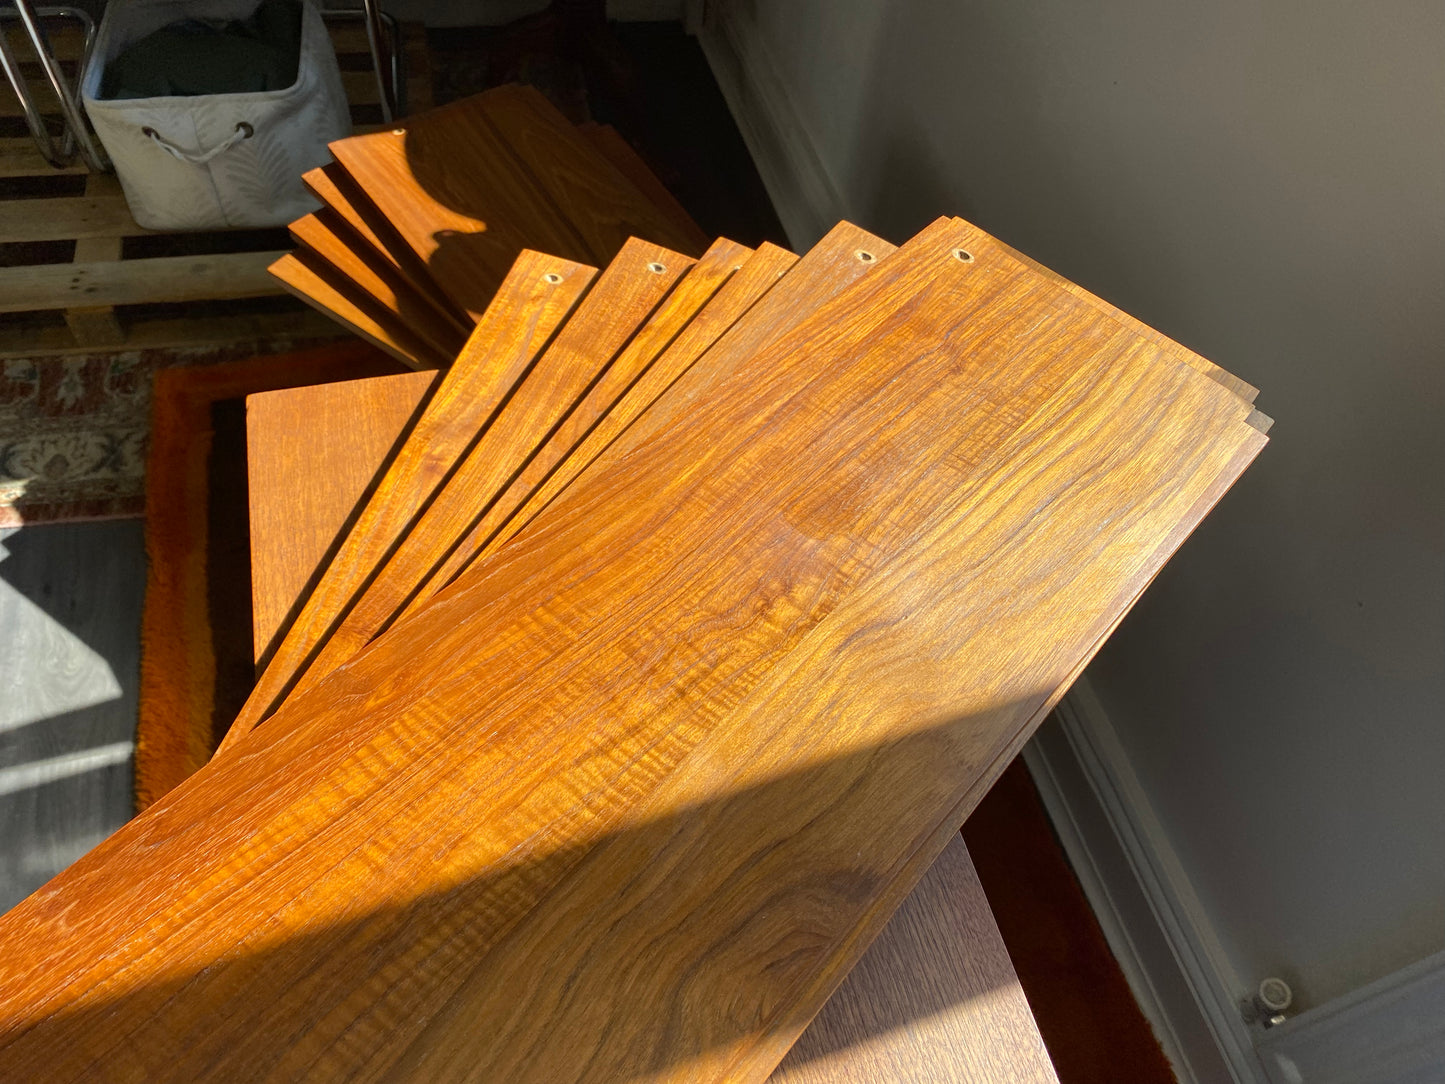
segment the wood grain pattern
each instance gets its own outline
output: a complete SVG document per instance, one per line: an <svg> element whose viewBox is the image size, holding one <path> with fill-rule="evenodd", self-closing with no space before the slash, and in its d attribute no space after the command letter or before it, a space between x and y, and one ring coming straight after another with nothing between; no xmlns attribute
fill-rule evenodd
<svg viewBox="0 0 1445 1084"><path fill-rule="evenodd" d="M417 1078L422 1054L431 1080L759 1080L774 1066L871 937L1077 669L1066 642L1089 651L1135 592L1130 582L1104 604L1087 562L992 561L981 576L952 562L1019 552L1018 538L1037 534L1039 501L1052 509L1047 532L1063 531L1119 557L1121 549L1147 564L1178 539L1176 518L1199 515L1243 463L1231 453L1240 434L1232 405L1213 397L1216 425L1235 428L1236 438L1185 453L1187 482L1126 527L1105 493L1061 490L1055 433L1065 411L1049 411L1031 434L1040 457L1019 467L1036 482L1013 492L992 472L969 495L979 503L961 520L958 507L913 538L928 567L895 568L841 604L725 718L726 741L700 740L625 819L633 830L609 833L503 936L394 1071L395 1079ZM1089 463L1136 470L1149 442L1126 407L1143 365L1118 374L1130 391L1091 406L1091 432L1067 450ZM458 1035L461 1015L498 1022L483 1050ZM991 678L973 669L987 656L999 660ZM981 532L965 541L956 533L966 522ZM542 1037L566 1033L566 1050ZM904 808L920 816L906 831ZM844 645L869 643L854 656ZM501 1005L499 982L512 995Z"/></svg>
<svg viewBox="0 0 1445 1084"><path fill-rule="evenodd" d="M1002 249L1017 260L1071 293L1093 305L1202 373L1211 377L1247 402L1253 402L1259 393L1258 389L1237 377L1102 299L1015 249L998 242Z"/></svg>
<svg viewBox="0 0 1445 1084"><path fill-rule="evenodd" d="M122 1079L591 1081L763 1080L945 843L982 789L1162 562L1264 442L1230 392L982 241L967 265L951 256L963 229L937 249L904 248L725 378L705 413L664 430L569 490L528 531L273 717L265 734L213 763L0 922L9 953L0 970L0 1071L66 1082L103 1070Z"/></svg>
<svg viewBox="0 0 1445 1084"><path fill-rule="evenodd" d="M335 276L345 281L437 352L449 358L459 353L474 325L470 321L454 318L449 311L434 304L429 297L417 291L402 274L383 261L377 261L358 251L347 239L348 229L342 219L327 208L289 224L294 239L334 269Z"/></svg>
<svg viewBox="0 0 1445 1084"><path fill-rule="evenodd" d="M377 268L389 268L407 280L416 291L432 299L438 306L448 308L453 318L460 324L470 326L475 322L446 298L427 269L425 263L398 241L388 246L372 228L370 222L382 217L364 193L337 163L333 162L303 174L303 181L314 196L329 210L343 221L352 232L347 243ZM358 210L358 205L368 208L366 215Z"/></svg>
<svg viewBox="0 0 1445 1084"><path fill-rule="evenodd" d="M414 336L407 328L364 306L333 283L302 250L282 256L269 266L269 273L286 290L409 367L417 369L434 369L443 367L449 359Z"/></svg>
<svg viewBox="0 0 1445 1084"><path fill-rule="evenodd" d="M563 420L658 306L694 261L680 254L637 239L629 241L596 282L563 329L481 433L403 539L338 616L331 633L318 643L319 650L294 683L292 695L299 695L381 633L437 565L474 526L504 487L524 468L547 435Z"/></svg>
<svg viewBox="0 0 1445 1084"><path fill-rule="evenodd" d="M689 411L706 407L707 398L718 383L738 366L863 275L877 268L897 247L847 222L836 226L791 268L778 285L757 303L669 387L667 394L654 400L607 451L610 458L623 455ZM920 233L913 243L915 247L926 245L946 228L942 219Z"/></svg>
<svg viewBox="0 0 1445 1084"><path fill-rule="evenodd" d="M709 248L570 413L548 437L532 459L498 496L452 551L419 586L403 614L419 608L458 574L516 513L518 508L573 456L598 423L603 418L743 265L753 250L721 238Z"/></svg>
<svg viewBox="0 0 1445 1084"><path fill-rule="evenodd" d="M490 552L516 535L559 495L721 337L779 282L798 259L794 254L766 242L758 248L652 364L646 368L606 414L602 416L568 457L554 469L478 554Z"/></svg>
<svg viewBox="0 0 1445 1084"><path fill-rule="evenodd" d="M787 260L771 253L752 276L740 275L736 283L718 295L716 309L706 308L667 351L657 380L640 379L631 393L576 446L575 459L544 464L547 474L535 490L535 505L522 504L526 520L574 478L668 387L678 372L692 373L694 360L703 356L707 381L715 381L729 365L766 345L775 335L877 263L893 246L846 224L836 229L755 303L747 301ZM498 450L497 443L548 432L557 417L539 425L526 414L515 414L521 426L509 432L493 426L468 456L475 470L460 469L448 483L451 499L441 494L348 611L294 689L297 694L351 656L387 626L404 605L415 611L478 552L475 540L493 534L492 522L506 513L506 505L489 521L500 486L518 477L513 458ZM576 339L553 346L561 358L572 352L569 368L577 366L587 343L601 347L600 357L612 360L611 341L603 335L599 342L580 317L595 298L603 309L618 308L611 300L600 301L605 275L563 335ZM647 257L638 245L634 272L652 259L671 260L660 250ZM633 325L625 319L614 324L617 343ZM660 337L643 335L636 344L644 350ZM511 536L502 530L496 544ZM690 395L701 395L702 383Z"/></svg>
<svg viewBox="0 0 1445 1084"><path fill-rule="evenodd" d="M728 741L694 746L688 758L626 820L657 831L613 834L595 847L558 890L527 912L525 932L506 936L450 1004L504 1024L484 1052L461 1042L454 1062L436 1055L455 1018L445 1016L414 1046L437 1079L452 1079L465 1059L473 1079L751 1079L797 1035L777 1007L808 1005L797 1030L842 972L818 972L819 987L800 994L796 982L839 944L814 940L835 907L850 912L835 935L863 937L867 915L844 903L922 872L904 861L891 804L947 809L960 821L996 763L1008 755L1078 664L1059 645L1076 635L1083 655L1135 592L1130 583L1108 605L1080 604L1098 584L1068 560L1043 566L1025 555L978 578L959 545L925 527L909 539L938 572L962 562L941 581L918 568L896 569L875 590L821 624L809 650L790 653L763 681L771 692L727 716ZM961 479L958 444L938 465L952 481L936 490L916 475L905 489L958 531L968 522L981 531L968 540L996 557L1014 554L1020 537L1038 537L1037 508L1051 507L1049 526L1120 557L1120 549L1146 561L1179 538L1162 527L1201 512L1239 463L1237 441L1247 442L1235 399L1153 356L1128 358L1130 365L1075 379L1055 408L1031 420L1026 437L1040 457L1015 467L1038 485L1012 488L1020 475L978 471L970 515L951 503ZM1131 475L1133 455L1160 455L1129 401L1158 378L1197 408L1208 402L1215 434L1233 428L1230 440L1188 442L1178 469L1154 463L1170 495L1133 523L1098 504L1122 496L1098 467L1059 463L1056 442L1072 413L1086 407L1092 420L1066 451ZM853 517L873 504L855 483L876 484L880 463L834 460L815 444L816 479L846 463L848 476L831 486L822 523L806 514L816 503L803 496L788 519L811 538L831 539L840 512ZM618 989L666 990L664 1020L640 1025L641 1003L619 1004ZM491 994L504 975L524 974L536 996L502 1007ZM837 666L841 645L864 642L882 657L859 669ZM744 715L768 735L759 746L736 742ZM971 669L993 650L1009 662L986 680ZM546 1047L544 1018L554 1028L564 1019L569 1049ZM919 863L932 856L937 821L914 840ZM1109 396L1087 401L1081 384L1109 380ZM1031 679L1016 667L1030 651L1045 671ZM693 537L696 548L716 561L727 548ZM778 812L806 791L795 818L777 824ZM888 855L888 866L860 867L859 853ZM934 416L921 405L894 433ZM907 718L922 732L911 744L897 728ZM877 630L896 630L901 620L911 629L905 644ZM1064 634L1065 641L1034 639L1040 627ZM944 415L955 396L944 394L932 410ZM1038 327L1025 308L1014 327ZM964 635L956 619L971 615L974 632ZM714 491L712 509L737 506ZM1077 353L1058 369L1061 376L1075 372ZM795 680L812 667L827 680ZM439 596L429 616L460 595ZM845 809L851 828L834 838ZM958 724L932 732L922 721ZM956 430L986 442L978 427ZM811 857L834 847L830 863ZM1072 316L1097 328L1093 313ZM1178 455L1171 434L1164 457ZM919 788L940 787L932 802ZM674 846L688 854L674 865Z"/></svg>
<svg viewBox="0 0 1445 1084"><path fill-rule="evenodd" d="M293 609L308 593L357 510L382 476L399 438L410 429L440 376L433 370L261 393L246 398L254 658L263 669L279 635L286 629Z"/></svg>
<svg viewBox="0 0 1445 1084"><path fill-rule="evenodd" d="M687 252L704 252L708 246L708 238L673 194L652 171L627 141L611 126L589 122L578 126L577 130L631 182L652 204L669 217L690 241Z"/></svg>
<svg viewBox="0 0 1445 1084"><path fill-rule="evenodd" d="M694 257L706 248L696 244L696 232L680 229L672 216L653 203L605 156L600 153L536 88L509 84L480 95L476 98L488 121L587 246L596 261L608 261L629 237L635 236Z"/></svg>
<svg viewBox="0 0 1445 1084"><path fill-rule="evenodd" d="M364 192L380 217L367 219L374 234L404 263L407 252L422 262L445 295L462 310L478 320L522 247L544 250L570 260L592 261L590 250L560 216L530 176L517 168L511 153L488 122L476 97L461 100L408 120L399 128L342 140L330 145L337 162ZM355 203L357 211L365 217L370 208Z"/></svg>
<svg viewBox="0 0 1445 1084"><path fill-rule="evenodd" d="M770 1084L1054 1084L1058 1082L963 841L955 836L768 1080Z"/></svg>
<svg viewBox="0 0 1445 1084"><path fill-rule="evenodd" d="M912 1084L916 1081L984 1082L1057 1082L964 843L956 836L772 1075L769 1084ZM402 436L409 415L400 408L418 409L430 385L423 374L408 374L255 395L248 400L248 459L251 479L253 582L276 581L272 591L255 590L254 626L274 629L303 594L306 576L322 561L327 545L362 496L367 480L379 475L392 444ZM306 459L321 480L304 494L294 494L273 465ZM373 447L353 439L354 419L364 416L381 438ZM289 510L284 522L256 517L280 506ZM298 418L311 419L306 436L298 439Z"/></svg>
<svg viewBox="0 0 1445 1084"><path fill-rule="evenodd" d="M461 354L448 371L414 430L406 449L397 458L285 636L220 748L223 752L262 719L285 692L346 603L396 543L472 443L484 423L525 374L593 280L595 269L537 253L523 252Z"/></svg>

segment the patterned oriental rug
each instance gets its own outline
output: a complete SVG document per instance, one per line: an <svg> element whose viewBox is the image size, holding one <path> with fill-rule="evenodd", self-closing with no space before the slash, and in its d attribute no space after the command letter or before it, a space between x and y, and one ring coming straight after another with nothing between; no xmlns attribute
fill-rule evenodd
<svg viewBox="0 0 1445 1084"><path fill-rule="evenodd" d="M0 360L0 526L137 516L145 509L145 475L154 375L163 368L223 363L257 355L257 345L250 343L220 348L163 349ZM273 342L261 353L295 349L297 343Z"/></svg>

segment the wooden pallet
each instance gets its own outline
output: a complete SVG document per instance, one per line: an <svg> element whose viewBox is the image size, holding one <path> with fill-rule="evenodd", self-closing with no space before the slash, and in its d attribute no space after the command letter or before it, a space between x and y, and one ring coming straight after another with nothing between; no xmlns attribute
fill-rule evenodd
<svg viewBox="0 0 1445 1084"><path fill-rule="evenodd" d="M286 239L281 229L157 235L135 224L114 174L89 174L80 163L56 170L43 159L25 129L21 107L8 85L0 85L0 340L0 358L98 350L336 336L337 325L291 298L265 268L285 252ZM330 28L357 132L380 129L379 97L364 28L359 21ZM431 106L431 84L424 32L418 24L403 28L409 110L417 111ZM65 29L51 34L56 58L72 73L80 52L80 34ZM58 125L56 105L35 64L27 64L26 73L41 109ZM32 55L15 27L6 28L17 57Z"/></svg>

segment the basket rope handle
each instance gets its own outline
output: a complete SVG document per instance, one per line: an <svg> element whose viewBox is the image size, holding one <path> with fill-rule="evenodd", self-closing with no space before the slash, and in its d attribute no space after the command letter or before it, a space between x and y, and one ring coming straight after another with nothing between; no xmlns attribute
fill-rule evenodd
<svg viewBox="0 0 1445 1084"><path fill-rule="evenodd" d="M254 128L250 123L242 121L237 123L235 130L227 140L207 151L196 153L187 152L164 138L155 129L148 126L142 129L142 133L176 159L193 164L202 165L210 161L239 143L254 136Z"/></svg>

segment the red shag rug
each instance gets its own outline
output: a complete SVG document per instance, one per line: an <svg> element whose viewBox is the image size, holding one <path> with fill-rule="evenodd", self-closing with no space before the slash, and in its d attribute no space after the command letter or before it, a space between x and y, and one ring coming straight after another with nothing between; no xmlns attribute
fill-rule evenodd
<svg viewBox="0 0 1445 1084"><path fill-rule="evenodd" d="M143 615L138 729L134 764L136 805L139 812L206 763L250 687L249 560L244 455L244 397L252 393L402 371L397 361L357 339L313 349L215 364L162 369L155 374L144 509L148 571ZM224 450L213 456L218 418L229 433ZM227 571L222 577L209 575L213 560Z"/></svg>

